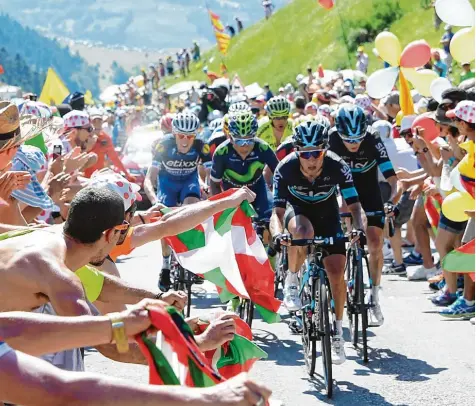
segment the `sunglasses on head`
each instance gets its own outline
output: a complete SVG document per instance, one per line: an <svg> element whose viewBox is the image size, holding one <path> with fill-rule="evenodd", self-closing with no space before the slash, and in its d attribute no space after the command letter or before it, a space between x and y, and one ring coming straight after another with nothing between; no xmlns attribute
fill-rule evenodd
<svg viewBox="0 0 476 406"><path fill-rule="evenodd" d="M255 143L255 138L237 138L231 137L232 139L233 144L235 144L240 147L250 145L254 143Z"/></svg>
<svg viewBox="0 0 476 406"><path fill-rule="evenodd" d="M186 134L178 133L175 135L179 138L177 139L183 140L181 139L188 138L186 139L191 140L195 138L197 136L194 134Z"/></svg>
<svg viewBox="0 0 476 406"><path fill-rule="evenodd" d="M323 149L315 149L317 150L304 151L300 151L298 150L297 152L299 156L300 157L307 160L313 158L317 159L321 157L325 152L327 150Z"/></svg>

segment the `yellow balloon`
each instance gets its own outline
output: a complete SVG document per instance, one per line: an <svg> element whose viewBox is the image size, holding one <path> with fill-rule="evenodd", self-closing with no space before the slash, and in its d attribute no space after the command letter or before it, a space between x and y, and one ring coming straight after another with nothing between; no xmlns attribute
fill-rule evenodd
<svg viewBox="0 0 476 406"><path fill-rule="evenodd" d="M473 141L467 141L458 145L463 149L467 151L467 153L461 161L457 166L458 169L461 174L471 179L475 179L475 145Z"/></svg>
<svg viewBox="0 0 476 406"><path fill-rule="evenodd" d="M431 96L431 90L430 90L432 82L439 77L437 73L433 71L428 69L416 70L412 68L401 68L404 75L412 84L415 89L423 96L427 97Z"/></svg>
<svg viewBox="0 0 476 406"><path fill-rule="evenodd" d="M389 63L393 66L398 66L400 61L400 56L402 52L401 44L399 40L393 33L385 31L377 35L375 42L375 46L377 50L380 57L385 61Z"/></svg>
<svg viewBox="0 0 476 406"><path fill-rule="evenodd" d="M468 193L459 191L451 194L446 197L443 202L442 207L442 211L445 217L452 221L459 222L467 221L469 217L464 213L464 210L474 210L474 205L475 201Z"/></svg>
<svg viewBox="0 0 476 406"><path fill-rule="evenodd" d="M472 62L475 58L475 27L460 29L453 37L450 44L450 52L454 59L461 63L466 62Z"/></svg>

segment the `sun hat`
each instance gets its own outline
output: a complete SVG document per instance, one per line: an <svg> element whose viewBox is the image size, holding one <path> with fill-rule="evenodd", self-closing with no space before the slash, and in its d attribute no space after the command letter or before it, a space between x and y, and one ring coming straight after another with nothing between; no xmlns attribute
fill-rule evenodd
<svg viewBox="0 0 476 406"><path fill-rule="evenodd" d="M34 137L43 131L50 123L50 119L36 117L32 115L24 115L20 116L18 108L15 104L7 101L0 101L0 152L17 146Z"/></svg>
<svg viewBox="0 0 476 406"><path fill-rule="evenodd" d="M141 201L142 198L139 192L140 186L134 183L130 182L125 178L119 174L108 169L107 170L95 172L92 176L88 186L100 188L104 187L117 193L120 195L124 202L125 212L132 206L135 201Z"/></svg>
<svg viewBox="0 0 476 406"><path fill-rule="evenodd" d="M398 91L392 91L384 100L384 105L394 104L399 105L400 103L400 95Z"/></svg>
<svg viewBox="0 0 476 406"><path fill-rule="evenodd" d="M42 208L44 210L49 210L53 208L54 204L52 200L42 186L37 177L37 173L46 167L46 158L42 151L36 147L28 145L21 145L18 150L12 161L12 171L28 171L31 176L31 181L24 190L14 190L11 195L19 201L29 206Z"/></svg>
<svg viewBox="0 0 476 406"><path fill-rule="evenodd" d="M470 123L475 123L475 102L471 100L466 100L458 103L454 109L446 112L446 116L450 118L456 117L465 122Z"/></svg>
<svg viewBox="0 0 476 406"><path fill-rule="evenodd" d="M402 117L402 118L400 126L400 132L401 132L412 129L411 128L413 123L418 116L416 115L409 115Z"/></svg>

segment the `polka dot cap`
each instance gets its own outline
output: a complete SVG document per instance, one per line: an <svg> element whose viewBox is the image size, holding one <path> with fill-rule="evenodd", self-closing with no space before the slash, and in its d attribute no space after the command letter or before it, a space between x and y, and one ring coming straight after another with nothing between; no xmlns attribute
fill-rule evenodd
<svg viewBox="0 0 476 406"><path fill-rule="evenodd" d="M96 173L92 176L90 186L100 188L105 187L119 194L123 198L125 210L126 211L132 206L134 202L142 200L140 193L139 195L140 186L134 183L130 183L127 179L120 175L111 171L105 172Z"/></svg>
<svg viewBox="0 0 476 406"><path fill-rule="evenodd" d="M455 109L448 111L446 114L447 117L452 118L456 117L468 123L475 123L475 101L466 100L458 103Z"/></svg>
<svg viewBox="0 0 476 406"><path fill-rule="evenodd" d="M73 110L65 115L63 118L64 122L64 128L70 128L85 127L90 125L90 122L89 115L85 112L77 110Z"/></svg>
<svg viewBox="0 0 476 406"><path fill-rule="evenodd" d="M360 107L364 110L365 110L371 106L371 100L368 95L358 94L355 99L354 102L354 104Z"/></svg>

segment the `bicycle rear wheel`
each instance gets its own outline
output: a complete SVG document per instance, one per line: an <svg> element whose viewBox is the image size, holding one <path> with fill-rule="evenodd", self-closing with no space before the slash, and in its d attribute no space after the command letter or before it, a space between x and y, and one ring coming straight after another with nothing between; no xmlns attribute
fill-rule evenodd
<svg viewBox="0 0 476 406"><path fill-rule="evenodd" d="M308 374L312 377L315 371L316 361L317 356L316 343L318 335L318 330L314 320L314 315L312 309L312 298L317 298L316 286L316 282L314 279L309 291L309 285L304 288L301 295L301 299L303 307L302 314L302 339L304 358L305 363Z"/></svg>
<svg viewBox="0 0 476 406"><path fill-rule="evenodd" d="M321 338L323 373L326 386L327 397L331 399L333 390L332 371L331 348L331 332L329 316L330 311L329 302L329 288L325 279L321 276L319 280L319 327Z"/></svg>

